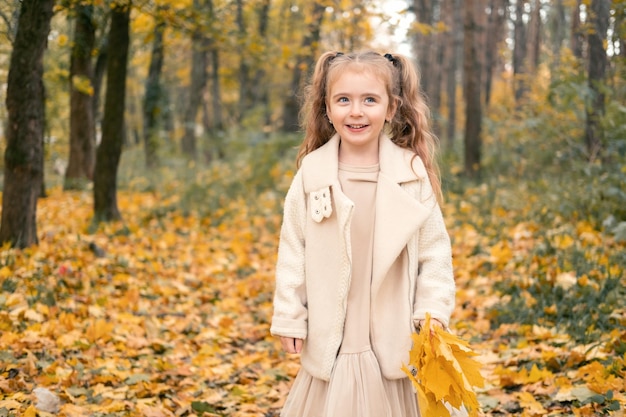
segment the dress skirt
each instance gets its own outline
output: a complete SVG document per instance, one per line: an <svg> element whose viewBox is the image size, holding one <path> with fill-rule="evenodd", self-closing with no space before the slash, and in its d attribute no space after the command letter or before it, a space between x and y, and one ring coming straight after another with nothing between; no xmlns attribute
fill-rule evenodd
<svg viewBox="0 0 626 417"><path fill-rule="evenodd" d="M382 375L378 361L371 347L370 336L370 304L371 270L372 266L376 187L379 169L378 165L366 167L354 167L339 163L339 179L344 193L354 204L353 216L351 226L352 271L342 343L329 381L324 381L313 377L302 367L296 377L281 413L281 417L419 417L416 395L408 378L389 380Z"/></svg>
<svg viewBox="0 0 626 417"><path fill-rule="evenodd" d="M374 353L370 350L364 352L349 354L340 354L338 358L330 383L313 377L302 367L295 379L288 397L281 414L284 417L415 417L420 415L418 409L415 392L408 378L389 380L382 376Z"/></svg>

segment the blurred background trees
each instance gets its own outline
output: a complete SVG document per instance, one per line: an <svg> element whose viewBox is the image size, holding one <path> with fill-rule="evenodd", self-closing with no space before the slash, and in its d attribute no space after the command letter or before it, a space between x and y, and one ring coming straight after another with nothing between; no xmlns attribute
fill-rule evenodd
<svg viewBox="0 0 626 417"><path fill-rule="evenodd" d="M9 88L0 92L8 107L0 111L4 155L3 228L16 224L11 218L7 193L12 185L25 180L39 195L45 172L48 187L60 181L67 190L93 187L95 220L119 219L115 206L118 163L129 157L131 166L144 166L143 177L163 177L156 170L214 166L260 146L272 146L275 159L290 151L298 141L299 94L317 56L325 50L347 51L371 48L384 52L410 52L420 69L437 131L455 175L477 179L496 173L518 175L527 168L529 159L558 166L565 158L601 164L622 159L626 148L625 71L625 0L409 0L405 1L161 0L135 0L132 4L115 0L62 0L55 3L42 73L46 114L35 117L43 128L43 139L21 137L12 143L11 135L13 103L10 99L12 55L37 53L37 42L19 42L19 35L38 17L19 14L26 1L0 0L0 79ZM35 151L42 142L41 167L29 174L16 170L11 144ZM124 63L124 36L120 37L120 7L128 16L128 62ZM23 230L3 233L2 239L14 242ZM37 102L42 99L21 94L19 100ZM37 76L33 70L21 65L19 70ZM271 184L271 180L257 175L256 180Z"/></svg>

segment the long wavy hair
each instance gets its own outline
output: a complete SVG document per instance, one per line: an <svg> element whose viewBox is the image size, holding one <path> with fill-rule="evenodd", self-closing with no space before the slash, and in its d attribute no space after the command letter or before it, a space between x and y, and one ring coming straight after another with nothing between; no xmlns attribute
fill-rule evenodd
<svg viewBox="0 0 626 417"><path fill-rule="evenodd" d="M336 52L327 52L321 55L317 62L309 84L304 88L304 100L300 115L300 122L305 134L298 153L297 162L298 167L304 156L325 144L336 133L326 114L327 98L331 87L341 73L349 69L355 69L359 71L368 71L384 84L393 110L393 117L386 126L390 138L396 145L411 150L422 159L435 195L440 202L442 195L438 165L435 157L439 143L430 126L430 112L419 84L419 74L409 58L402 55L381 54L371 51L345 54Z"/></svg>

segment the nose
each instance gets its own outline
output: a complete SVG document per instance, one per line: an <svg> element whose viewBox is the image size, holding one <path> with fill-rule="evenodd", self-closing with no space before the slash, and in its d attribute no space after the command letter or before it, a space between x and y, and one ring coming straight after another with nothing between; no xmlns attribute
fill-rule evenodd
<svg viewBox="0 0 626 417"><path fill-rule="evenodd" d="M351 114L354 116L361 116L363 113L362 107L360 103L354 103L351 108Z"/></svg>

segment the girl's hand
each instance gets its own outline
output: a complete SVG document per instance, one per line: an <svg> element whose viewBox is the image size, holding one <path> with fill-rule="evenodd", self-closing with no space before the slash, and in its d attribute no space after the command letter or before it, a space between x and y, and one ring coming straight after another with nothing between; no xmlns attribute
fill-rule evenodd
<svg viewBox="0 0 626 417"><path fill-rule="evenodd" d="M301 339L286 337L280 337L281 344L284 350L288 353L297 353L297 354L301 353L303 342L303 340Z"/></svg>
<svg viewBox="0 0 626 417"><path fill-rule="evenodd" d="M439 320L432 318L431 317L430 324L431 328L431 332L436 327L440 328L444 328L444 326ZM426 321L425 319L422 319L418 321L418 326L417 328L418 332L422 329Z"/></svg>

